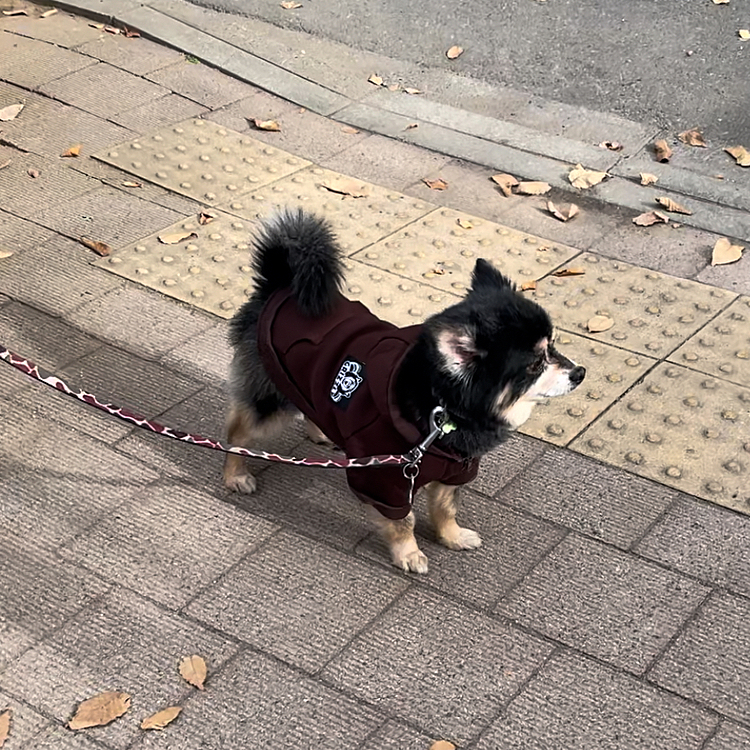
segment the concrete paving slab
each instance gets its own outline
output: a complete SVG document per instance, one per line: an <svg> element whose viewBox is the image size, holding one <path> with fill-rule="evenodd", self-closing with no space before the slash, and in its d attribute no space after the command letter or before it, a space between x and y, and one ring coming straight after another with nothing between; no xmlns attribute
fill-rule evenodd
<svg viewBox="0 0 750 750"><path fill-rule="evenodd" d="M718 722L714 714L633 678L578 655L563 651L556 654L532 680L476 745L477 750L493 750L498 747L529 750L546 750L550 748L576 748L580 750L595 750L606 747L622 750L698 750Z"/></svg>
<svg viewBox="0 0 750 750"><path fill-rule="evenodd" d="M249 518L246 514L206 493L178 484L161 482L153 485L146 491L119 506L117 514L103 518L69 544L60 549L61 557L73 564L95 572L99 578L127 588L170 609L180 609L204 589L219 578L276 530L273 525L258 518Z"/></svg>
<svg viewBox="0 0 750 750"><path fill-rule="evenodd" d="M165 88L103 62L96 62L83 70L71 73L41 86L40 90L45 94L101 117L107 118L163 96L170 92ZM93 58L83 58L89 61Z"/></svg>
<svg viewBox="0 0 750 750"><path fill-rule="evenodd" d="M138 133L144 133L153 129L177 122L189 117L200 117L209 111L205 107L177 94L170 93L129 110L113 115L112 120Z"/></svg>
<svg viewBox="0 0 750 750"><path fill-rule="evenodd" d="M653 370L602 418L584 432L570 447L577 451L713 502L747 512L750 507L747 478L750 425L750 388L745 388L665 362Z"/></svg>
<svg viewBox="0 0 750 750"><path fill-rule="evenodd" d="M183 59L185 55L181 52L155 43L142 37L128 37L122 34L115 35L106 33L100 33L99 37L77 46L76 51L127 71L135 75L142 76Z"/></svg>
<svg viewBox="0 0 750 750"><path fill-rule="evenodd" d="M638 539L679 495L675 491L565 451L549 449L540 459L519 475L500 492L495 497L502 502L621 548L627 548ZM549 477L555 477L551 483Z"/></svg>
<svg viewBox="0 0 750 750"><path fill-rule="evenodd" d="M506 442L482 458L477 477L470 486L472 490L488 496L494 496L518 474L533 464L546 450L546 446L541 442L516 433L511 435Z"/></svg>
<svg viewBox="0 0 750 750"><path fill-rule="evenodd" d="M185 373L202 382L209 382L213 384L223 384L226 380L232 357L232 352L228 340L228 325L223 321L190 339L190 340L171 349L161 358L161 362L168 367Z"/></svg>
<svg viewBox="0 0 750 750"><path fill-rule="evenodd" d="M291 665L310 673L316 673L359 632L363 630L407 588L408 582L395 574L385 574L376 567L304 538L283 532L269 540L205 591L186 608L187 613L201 621Z"/></svg>
<svg viewBox="0 0 750 750"><path fill-rule="evenodd" d="M267 656L245 651L216 677L208 690L191 698L188 708L169 732L149 733L137 747L152 750L217 750L230 747L252 747L264 750L358 750L364 741L383 721L383 717L371 709L311 679Z"/></svg>
<svg viewBox="0 0 750 750"><path fill-rule="evenodd" d="M694 619L649 672L649 678L658 685L713 709L725 716L747 723L750 716L750 704L746 692L736 688L750 679L750 636L745 625L750 615L750 603L746 599L723 593L714 593Z"/></svg>
<svg viewBox="0 0 750 750"><path fill-rule="evenodd" d="M606 342L644 355L664 357L673 351L732 302L734 295L726 291L615 261L590 253L585 253L569 265L584 273L563 278L549 277L539 282L531 296L549 312L562 328L596 340ZM615 322L607 331L592 334L587 327L588 320L597 315L607 316Z"/></svg>
<svg viewBox="0 0 750 750"><path fill-rule="evenodd" d="M629 672L642 674L706 597L709 589L689 579L596 542L571 534L549 553L521 583L499 602L496 611L517 623Z"/></svg>
<svg viewBox="0 0 750 750"><path fill-rule="evenodd" d="M28 703L40 707L41 712L66 723L79 702L105 690L121 690L132 695L132 706L127 718L104 727L87 729L86 737L112 748L126 748L142 735L138 727L141 719L164 707L178 704L194 690L178 674L178 663L185 656L198 653L205 659L211 672L216 673L237 651L236 645L220 635L206 630L196 623L180 618L129 592L115 591L82 611L43 643L27 652L0 675L0 685Z"/></svg>
<svg viewBox="0 0 750 750"><path fill-rule="evenodd" d="M60 47L72 48L103 36L110 36L102 30L92 27L85 18L62 12L48 18L19 16L6 19L3 28L7 32L51 43Z"/></svg>
<svg viewBox="0 0 750 750"><path fill-rule="evenodd" d="M705 746L706 750L731 750L747 746L750 741L750 730L729 722L724 721L720 726L717 732Z"/></svg>
<svg viewBox="0 0 750 750"><path fill-rule="evenodd" d="M747 556L747 541L750 536L750 519L725 509L685 497L676 502L639 543L634 549L641 555L709 583L745 596L750 595L750 561Z"/></svg>
<svg viewBox="0 0 750 750"><path fill-rule="evenodd" d="M509 699L550 654L551 646L518 630L425 592L413 591L406 594L372 626L326 667L322 674L324 679L386 712L393 718L403 718L415 723L431 734L448 738L457 745L465 744L490 722L502 704ZM468 637L474 647L469 652L462 646ZM405 696L419 695L419 700L404 700Z"/></svg>
<svg viewBox="0 0 750 750"><path fill-rule="evenodd" d="M49 720L39 714L29 707L11 698L8 694L0 692L0 703L3 707L0 711L10 708L12 712L10 737L6 740L5 749L10 750L18 750L33 736L38 734L44 727L49 725Z"/></svg>
<svg viewBox="0 0 750 750"><path fill-rule="evenodd" d="M2 249L18 253L41 244L52 237L52 232L47 229L36 224L20 218L4 211L0 211L0 245Z"/></svg>
<svg viewBox="0 0 750 750"><path fill-rule="evenodd" d="M26 746L35 748L35 750L98 750L102 746L94 742L88 740L82 736L72 734L67 728L58 725L54 725L44 729L34 737L31 744Z"/></svg>
<svg viewBox="0 0 750 750"><path fill-rule="evenodd" d="M388 721L361 745L361 750L422 750L431 746L438 738L430 739L428 736L406 726L393 721Z"/></svg>

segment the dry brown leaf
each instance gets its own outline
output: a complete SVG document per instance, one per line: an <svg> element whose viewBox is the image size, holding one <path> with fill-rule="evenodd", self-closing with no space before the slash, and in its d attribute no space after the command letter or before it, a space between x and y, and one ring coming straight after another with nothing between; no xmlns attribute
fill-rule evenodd
<svg viewBox="0 0 750 750"><path fill-rule="evenodd" d="M645 186L649 185L654 184L658 181L658 176L650 173L640 173L641 185Z"/></svg>
<svg viewBox="0 0 750 750"><path fill-rule="evenodd" d="M281 130L281 128L278 122L274 120L269 120L251 119L252 123L256 129L267 131L277 132Z"/></svg>
<svg viewBox="0 0 750 750"><path fill-rule="evenodd" d="M183 232L163 234L158 236L158 239L161 243L170 245L177 244L185 240L197 237L197 233L190 231L183 231Z"/></svg>
<svg viewBox="0 0 750 750"><path fill-rule="evenodd" d="M357 181L352 178L341 176L343 177L333 177L319 184L321 187L335 193L356 198L367 197L370 193L370 186L365 183Z"/></svg>
<svg viewBox="0 0 750 750"><path fill-rule="evenodd" d="M564 268L553 272L553 275L557 277L565 277L583 275L585 274L585 269L577 267L570 268Z"/></svg>
<svg viewBox="0 0 750 750"><path fill-rule="evenodd" d="M282 8L287 10L296 9L303 7L301 3L295 2L292 0L285 1L280 4Z"/></svg>
<svg viewBox="0 0 750 750"><path fill-rule="evenodd" d="M653 144L654 154L657 161L664 163L668 162L672 155L672 151L665 139L662 139L657 141Z"/></svg>
<svg viewBox="0 0 750 750"><path fill-rule="evenodd" d="M111 34L116 35L120 35L122 30L118 28L110 25L108 25L104 27L104 31Z"/></svg>
<svg viewBox="0 0 750 750"><path fill-rule="evenodd" d="M440 178L432 179L427 178L423 178L423 183L425 183L430 189L443 191L448 188L448 183L444 180Z"/></svg>
<svg viewBox="0 0 750 750"><path fill-rule="evenodd" d="M28 169L27 170L27 174L32 178L38 178L40 174L39 170L33 169L34 168L30 168Z"/></svg>
<svg viewBox="0 0 750 750"><path fill-rule="evenodd" d="M100 241L89 240L88 238L80 237L79 242L95 252L102 257L110 255L113 249L105 243Z"/></svg>
<svg viewBox="0 0 750 750"><path fill-rule="evenodd" d="M418 95L423 93L422 91L416 88L410 87L406 87L402 90L407 94L412 95Z"/></svg>
<svg viewBox="0 0 750 750"><path fill-rule="evenodd" d="M744 250L743 246L734 245L726 238L723 237L718 239L713 248L711 266L728 264L738 261L742 256Z"/></svg>
<svg viewBox="0 0 750 750"><path fill-rule="evenodd" d="M143 720L140 725L140 728L146 730L161 730L177 718L183 708L178 706L174 706L162 710Z"/></svg>
<svg viewBox="0 0 750 750"><path fill-rule="evenodd" d="M373 74L368 78L368 82L372 83L378 86L382 86L383 84L383 78L377 74Z"/></svg>
<svg viewBox="0 0 750 750"><path fill-rule="evenodd" d="M657 197L656 201L661 205L669 212L674 213L678 213L686 215L692 215L693 212L685 207L679 204L667 197Z"/></svg>
<svg viewBox="0 0 750 750"><path fill-rule="evenodd" d="M750 30L746 29L740 29L738 32L739 37L743 40L750 40Z"/></svg>
<svg viewBox="0 0 750 750"><path fill-rule="evenodd" d="M455 59L461 55L464 51L464 49L458 45L454 45L454 46L447 50L446 55L448 59Z"/></svg>
<svg viewBox="0 0 750 750"><path fill-rule="evenodd" d="M105 28L105 24L101 23L95 23L93 22L88 24L88 26L94 28L98 30L102 30Z"/></svg>
<svg viewBox="0 0 750 750"><path fill-rule="evenodd" d="M669 218L657 211L648 211L632 219L633 223L639 226L651 226L655 224L663 223L665 224L669 223Z"/></svg>
<svg viewBox="0 0 750 750"><path fill-rule="evenodd" d="M0 170L1 170L9 166L11 162L11 159L8 159L1 163L0 164Z"/></svg>
<svg viewBox="0 0 750 750"><path fill-rule="evenodd" d="M566 211L558 209L553 202L549 201L547 203L547 209L553 216L561 221L566 222L578 214L579 210L578 205L571 203Z"/></svg>
<svg viewBox="0 0 750 750"><path fill-rule="evenodd" d="M141 188L142 184L138 182L132 181L123 181L122 186L129 188Z"/></svg>
<svg viewBox="0 0 750 750"><path fill-rule="evenodd" d="M46 18L51 16L57 13L58 9L54 8L44 12L40 15L40 18Z"/></svg>
<svg viewBox="0 0 750 750"><path fill-rule="evenodd" d="M79 157L82 146L81 144L77 144L72 146L64 151L60 156L65 158L66 157Z"/></svg>
<svg viewBox="0 0 750 750"><path fill-rule="evenodd" d="M456 746L452 743L448 741L444 740L439 740L432 744L429 750L456 750Z"/></svg>
<svg viewBox="0 0 750 750"><path fill-rule="evenodd" d="M733 147L727 147L723 150L735 158L736 162L739 166L746 167L750 167L750 154L744 146L737 146Z"/></svg>
<svg viewBox="0 0 750 750"><path fill-rule="evenodd" d="M4 259L10 257L14 254L13 251L7 250L3 248L0 247L0 259Z"/></svg>
<svg viewBox="0 0 750 750"><path fill-rule="evenodd" d="M466 229L472 229L474 226L472 222L468 220L462 218L458 218L457 223L461 228Z"/></svg>
<svg viewBox="0 0 750 750"><path fill-rule="evenodd" d="M536 290L537 283L536 280L530 280L532 281L523 282L520 287L521 292L528 291L532 291Z"/></svg>
<svg viewBox="0 0 750 750"><path fill-rule="evenodd" d="M523 181L518 184L517 191L518 194L527 195L542 195L547 193L552 188L548 183L540 181Z"/></svg>
<svg viewBox="0 0 750 750"><path fill-rule="evenodd" d="M516 178L509 174L503 173L492 176L491 178L499 187L503 194L507 197L512 196L512 188L518 186L519 182Z"/></svg>
<svg viewBox="0 0 750 750"><path fill-rule="evenodd" d="M622 151L624 147L623 145L617 142L607 141L603 141L597 145L601 148L606 149L617 152Z"/></svg>
<svg viewBox="0 0 750 750"><path fill-rule="evenodd" d="M410 130L418 128L418 123L411 123L405 127L405 130Z"/></svg>
<svg viewBox="0 0 750 750"><path fill-rule="evenodd" d="M607 331L614 325L614 320L608 316L604 315L595 315L587 321L586 326L589 332L595 333Z"/></svg>
<svg viewBox="0 0 750 750"><path fill-rule="evenodd" d="M724 179L724 175L720 174L719 174L712 175L713 178L718 180L722 180Z"/></svg>
<svg viewBox="0 0 750 750"><path fill-rule="evenodd" d="M22 9L18 9L14 10L3 10L3 15L7 16L11 16L28 15L27 11Z"/></svg>
<svg viewBox="0 0 750 750"><path fill-rule="evenodd" d="M131 696L126 693L120 692L104 692L80 703L74 716L68 723L68 728L74 730L105 725L127 712L130 707Z"/></svg>
<svg viewBox="0 0 750 750"><path fill-rule="evenodd" d="M207 666L205 660L201 657L197 655L194 655L183 658L179 665L179 673L188 683L201 690L205 689L204 685L207 674Z"/></svg>
<svg viewBox="0 0 750 750"><path fill-rule="evenodd" d="M12 709L8 708L0 712L0 747L3 745L10 735L10 731L12 715Z"/></svg>
<svg viewBox="0 0 750 750"><path fill-rule="evenodd" d="M210 223L215 220L216 216L208 212L201 212L198 216L198 220L200 225L205 225Z"/></svg>
<svg viewBox="0 0 750 750"><path fill-rule="evenodd" d="M20 103L3 107L5 108L0 109L0 121L10 121L16 118L18 114L22 111L25 105L24 103Z"/></svg>
<svg viewBox="0 0 750 750"><path fill-rule="evenodd" d="M346 134L357 134L361 131L353 127L349 126L345 126L342 128L342 132Z"/></svg>
<svg viewBox="0 0 750 750"><path fill-rule="evenodd" d="M693 128L678 134L678 139L687 145L699 147L707 147L707 145L702 134L698 128Z"/></svg>
<svg viewBox="0 0 750 750"><path fill-rule="evenodd" d="M604 178L609 175L605 172L601 172L593 170L586 170L581 164L577 164L570 172L568 176L569 180L574 187L585 189L592 187L600 183Z"/></svg>
<svg viewBox="0 0 750 750"><path fill-rule="evenodd" d="M130 38L137 38L141 36L140 32L133 30L129 29L126 27L123 28L123 33L125 37Z"/></svg>

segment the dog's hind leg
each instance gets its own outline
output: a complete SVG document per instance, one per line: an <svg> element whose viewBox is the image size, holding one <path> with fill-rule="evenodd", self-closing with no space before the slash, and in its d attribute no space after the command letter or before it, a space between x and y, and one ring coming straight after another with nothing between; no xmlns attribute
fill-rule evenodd
<svg viewBox="0 0 750 750"><path fill-rule="evenodd" d="M473 549L479 547L482 543L479 535L473 530L460 527L456 521L457 506L456 499L457 487L443 484L439 482L432 482L426 486L428 513L439 542L450 549Z"/></svg>
<svg viewBox="0 0 750 750"><path fill-rule="evenodd" d="M366 511L378 532L389 548L394 565L407 572L424 573L428 572L428 560L419 548L413 531L415 523L414 513L410 512L404 519L394 520L383 517L373 506L366 506Z"/></svg>

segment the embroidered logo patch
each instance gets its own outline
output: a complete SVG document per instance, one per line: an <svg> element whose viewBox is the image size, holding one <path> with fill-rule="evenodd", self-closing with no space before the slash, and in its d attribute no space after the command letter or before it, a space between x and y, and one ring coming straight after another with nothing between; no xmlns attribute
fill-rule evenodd
<svg viewBox="0 0 750 750"><path fill-rule="evenodd" d="M364 364L352 359L346 359L342 365L337 375L331 388L330 395L333 402L345 407L347 406L351 397L364 380Z"/></svg>

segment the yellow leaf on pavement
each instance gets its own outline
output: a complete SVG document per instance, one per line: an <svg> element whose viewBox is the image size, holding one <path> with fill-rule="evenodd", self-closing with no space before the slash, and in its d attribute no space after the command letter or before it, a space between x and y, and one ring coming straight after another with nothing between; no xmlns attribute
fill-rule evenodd
<svg viewBox="0 0 750 750"><path fill-rule="evenodd" d="M61 157L79 157L82 146L81 144L77 144L72 146L64 151L61 155Z"/></svg>
<svg viewBox="0 0 750 750"><path fill-rule="evenodd" d="M742 256L744 248L742 246L732 245L730 241L726 238L720 238L715 244L712 253L711 266L722 265L732 263L738 261Z"/></svg>
<svg viewBox="0 0 750 750"><path fill-rule="evenodd" d="M577 267L573 267L569 268L564 268L553 272L553 275L557 277L565 277L583 275L585 274L585 269Z"/></svg>
<svg viewBox="0 0 750 750"><path fill-rule="evenodd" d="M517 193L525 195L542 195L547 193L552 188L548 183L540 181L523 181L518 184Z"/></svg>
<svg viewBox="0 0 750 750"><path fill-rule="evenodd" d="M268 120L252 119L251 121L256 128L260 130L277 132L281 130L281 128L277 121L273 120Z"/></svg>
<svg viewBox="0 0 750 750"><path fill-rule="evenodd" d="M449 59L455 59L461 55L464 51L464 49L457 45L455 45L447 50L446 55Z"/></svg>
<svg viewBox="0 0 750 750"><path fill-rule="evenodd" d="M146 730L159 730L163 729L169 724L176 719L182 710L182 707L174 706L162 710L143 720L140 725L140 728Z"/></svg>
<svg viewBox="0 0 750 750"><path fill-rule="evenodd" d="M736 162L739 166L746 167L750 167L750 154L744 146L738 146L734 147L730 147L724 148L724 151L728 153L735 158Z"/></svg>
<svg viewBox="0 0 750 750"><path fill-rule="evenodd" d="M112 251L111 247L104 242L91 240L80 236L79 241L84 245L95 252L102 257L110 255Z"/></svg>
<svg viewBox="0 0 750 750"><path fill-rule="evenodd" d="M528 291L532 291L536 290L537 283L536 280L530 280L532 281L523 282L520 287L521 292Z"/></svg>
<svg viewBox="0 0 750 750"><path fill-rule="evenodd" d="M8 708L0 712L0 748L3 745L10 735L10 731L12 715L12 709Z"/></svg>
<svg viewBox="0 0 750 750"><path fill-rule="evenodd" d="M501 174L497 174L491 177L491 180L497 184L504 195L508 197L512 195L512 188L518 186L519 184L518 180L510 174L502 173Z"/></svg>
<svg viewBox="0 0 750 750"><path fill-rule="evenodd" d="M667 197L657 197L656 201L665 208L668 212L684 214L685 215L692 215L692 211L679 204Z"/></svg>
<svg viewBox="0 0 750 750"><path fill-rule="evenodd" d="M600 183L604 178L609 175L605 172L601 172L585 169L581 164L577 164L570 172L568 176L569 180L574 187L585 189L592 187Z"/></svg>
<svg viewBox="0 0 750 750"><path fill-rule="evenodd" d="M632 219L633 223L639 226L650 226L662 223L666 224L669 223L669 218L658 211L648 211Z"/></svg>
<svg viewBox="0 0 750 750"><path fill-rule="evenodd" d="M360 182L352 178L343 176L339 177L333 177L321 183L320 186L332 192L356 198L367 197L370 193L370 186L366 183Z"/></svg>
<svg viewBox="0 0 750 750"><path fill-rule="evenodd" d="M658 180L658 176L650 173L640 173L641 185L647 186L648 185L655 184Z"/></svg>
<svg viewBox="0 0 750 750"><path fill-rule="evenodd" d="M439 740L430 746L429 750L455 750L456 746L452 743L448 741L444 740Z"/></svg>
<svg viewBox="0 0 750 750"><path fill-rule="evenodd" d="M383 85L383 79L380 75L373 74L368 78L368 82L372 83L376 85L381 86Z"/></svg>
<svg viewBox="0 0 750 750"><path fill-rule="evenodd" d="M158 235L158 239L161 243L170 245L177 244L185 240L197 237L196 233L191 231L182 231L184 232L169 233Z"/></svg>
<svg viewBox="0 0 750 750"><path fill-rule="evenodd" d="M697 128L693 128L678 134L678 139L682 142L688 145L700 147L706 147L707 145L701 132Z"/></svg>
<svg viewBox="0 0 750 750"><path fill-rule="evenodd" d="M440 178L431 179L429 178L423 178L422 182L426 184L430 189L442 191L448 188L448 183L444 180Z"/></svg>
<svg viewBox="0 0 750 750"><path fill-rule="evenodd" d="M288 0L280 4L282 8L287 10L296 9L303 7L301 3L295 2L292 0Z"/></svg>
<svg viewBox="0 0 750 750"><path fill-rule="evenodd" d="M16 118L18 114L22 111L25 105L24 103L20 103L3 107L5 108L0 109L0 121L10 121Z"/></svg>
<svg viewBox="0 0 750 750"><path fill-rule="evenodd" d="M672 155L672 151L664 138L655 142L653 145L654 152L656 160L660 162L665 163L669 161Z"/></svg>
<svg viewBox="0 0 750 750"><path fill-rule="evenodd" d="M179 673L188 683L201 690L205 689L204 685L207 675L207 666L205 660L197 654L183 658L179 665Z"/></svg>
<svg viewBox="0 0 750 750"><path fill-rule="evenodd" d="M566 222L575 216L580 211L576 204L571 203L566 211L559 208L551 201L547 201L547 209L553 216L561 221Z"/></svg>
<svg viewBox="0 0 750 750"><path fill-rule="evenodd" d="M105 725L127 712L130 707L131 696L126 693L120 692L104 692L81 703L72 719L68 723L68 728L74 730Z"/></svg>
<svg viewBox="0 0 750 750"><path fill-rule="evenodd" d="M746 29L740 29L738 32L739 37L743 40L750 40L750 30Z"/></svg>

